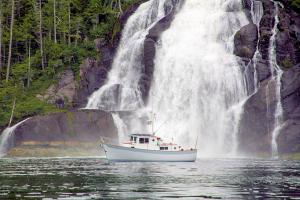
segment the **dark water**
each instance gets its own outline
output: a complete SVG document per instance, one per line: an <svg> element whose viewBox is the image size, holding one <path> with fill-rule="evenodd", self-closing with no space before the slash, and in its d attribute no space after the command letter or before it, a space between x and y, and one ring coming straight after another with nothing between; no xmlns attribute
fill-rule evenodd
<svg viewBox="0 0 300 200"><path fill-rule="evenodd" d="M100 158L57 158L53 159L0 159L0 199L172 199L176 198L191 199L300 199L300 161L292 161L257 160L241 159L200 159L195 163L109 163Z"/></svg>

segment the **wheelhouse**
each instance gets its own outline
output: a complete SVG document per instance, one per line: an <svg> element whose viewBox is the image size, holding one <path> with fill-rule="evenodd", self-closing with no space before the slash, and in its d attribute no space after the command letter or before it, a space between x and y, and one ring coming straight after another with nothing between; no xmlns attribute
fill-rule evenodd
<svg viewBox="0 0 300 200"><path fill-rule="evenodd" d="M130 135L130 139L129 141L124 143L124 145L128 147L135 148L146 149L151 150L170 151L177 151L181 150L179 146L177 144L171 143L164 143L161 138L151 134L132 134Z"/></svg>

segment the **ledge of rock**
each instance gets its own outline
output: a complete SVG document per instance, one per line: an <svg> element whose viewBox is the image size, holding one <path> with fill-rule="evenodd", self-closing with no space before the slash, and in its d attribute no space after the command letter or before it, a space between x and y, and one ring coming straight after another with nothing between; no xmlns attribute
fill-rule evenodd
<svg viewBox="0 0 300 200"><path fill-rule="evenodd" d="M70 148L71 151L83 148L86 154L95 155L100 155L100 150L99 146L101 137L108 139L112 142L117 142L118 134L111 114L103 111L95 110L79 110L77 111L73 111L51 114L43 116L36 116L27 120L16 128L14 132L15 135L14 140L15 147L11 149L9 155L18 156L33 156L32 150L40 149L38 150L44 149L47 153L47 149L55 149L55 156L62 156L60 153L66 148ZM39 156L39 152L36 152L35 156ZM69 152L70 155L74 155L74 152ZM81 155L82 152L78 151L77 154Z"/></svg>

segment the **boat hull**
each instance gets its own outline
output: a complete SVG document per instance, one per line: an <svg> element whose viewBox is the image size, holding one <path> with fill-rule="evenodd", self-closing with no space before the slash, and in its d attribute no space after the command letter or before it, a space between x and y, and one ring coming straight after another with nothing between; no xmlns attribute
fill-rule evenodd
<svg viewBox="0 0 300 200"><path fill-rule="evenodd" d="M107 144L103 144L103 146L106 156L109 161L124 162L195 162L197 155L197 150L177 151L165 151L153 150L141 149L125 147Z"/></svg>

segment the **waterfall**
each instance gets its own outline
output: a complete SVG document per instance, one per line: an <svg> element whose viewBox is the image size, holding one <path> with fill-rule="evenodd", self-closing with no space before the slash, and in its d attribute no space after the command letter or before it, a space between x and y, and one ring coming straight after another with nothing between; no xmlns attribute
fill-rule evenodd
<svg viewBox="0 0 300 200"><path fill-rule="evenodd" d="M85 109L100 109L108 111L133 111L129 117L120 117L118 113L113 114L114 121L117 127L120 141L129 133L145 131L144 119L147 114L143 109L144 105L141 92L140 93L139 82L144 68L143 59L144 41L148 33L149 29L165 16L166 12L165 6L169 6L172 0L151 0L142 4L141 4L134 14L129 18L122 32L121 40L110 71L106 84L97 91L93 93L89 99Z"/></svg>
<svg viewBox="0 0 300 200"><path fill-rule="evenodd" d="M6 128L1 134L0 137L0 158L6 155L7 151L14 146L14 132L16 128L27 120L30 118L28 118L18 123L11 127Z"/></svg>
<svg viewBox="0 0 300 200"><path fill-rule="evenodd" d="M262 2L261 1L253 0L251 2L251 14L253 23L259 28L260 24L260 22L264 13L263 6Z"/></svg>
<svg viewBox="0 0 300 200"><path fill-rule="evenodd" d="M276 81L276 100L277 100L274 117L275 118L274 127L272 133L272 139L271 143L272 149L272 157L274 158L278 157L278 150L277 141L276 141L281 129L283 120L282 118L283 116L283 111L281 97L281 80L283 72L280 68L277 63L276 50L276 36L278 32L278 26L277 28L279 21L278 12L278 3L274 1L275 11L275 19L274 26L272 31L272 35L270 39L269 52L269 62L272 74L272 79Z"/></svg>
<svg viewBox="0 0 300 200"><path fill-rule="evenodd" d="M165 125L155 133L166 138L174 138L176 142L189 146L194 146L199 136L198 146L199 152L202 156L213 156L223 155L232 152L236 146L237 140L236 134L244 99L247 97L246 87L244 84L243 69L238 63L238 58L233 55L233 38L235 33L243 26L249 23L242 9L241 1L237 0L209 0L205 1L193 0L187 0L180 11L176 16L169 29L163 33L157 46L154 75L151 88L148 107L153 104L154 111L158 112L156 116L156 121L161 123L166 121Z"/></svg>
<svg viewBox="0 0 300 200"><path fill-rule="evenodd" d="M140 6L137 10L128 20L122 33L122 37L115 57L112 66L112 68L109 74L107 83L97 91L92 94L88 101L86 108L89 109L101 109L111 111L137 110L143 106L143 102L139 88L139 84L138 83L142 74L143 67L142 60L144 44L144 41L149 29L160 19L164 16L164 4L166 0L150 0Z"/></svg>
<svg viewBox="0 0 300 200"><path fill-rule="evenodd" d="M252 0L251 3L251 14L253 23L257 26L258 32L258 38L260 38L260 22L264 13L263 6L262 2L260 1ZM253 63L254 73L254 93L257 92L257 88L259 87L259 84L257 70L257 64L261 59L262 58L260 53L259 50L259 41L258 39L256 50L252 60L251 63Z"/></svg>

